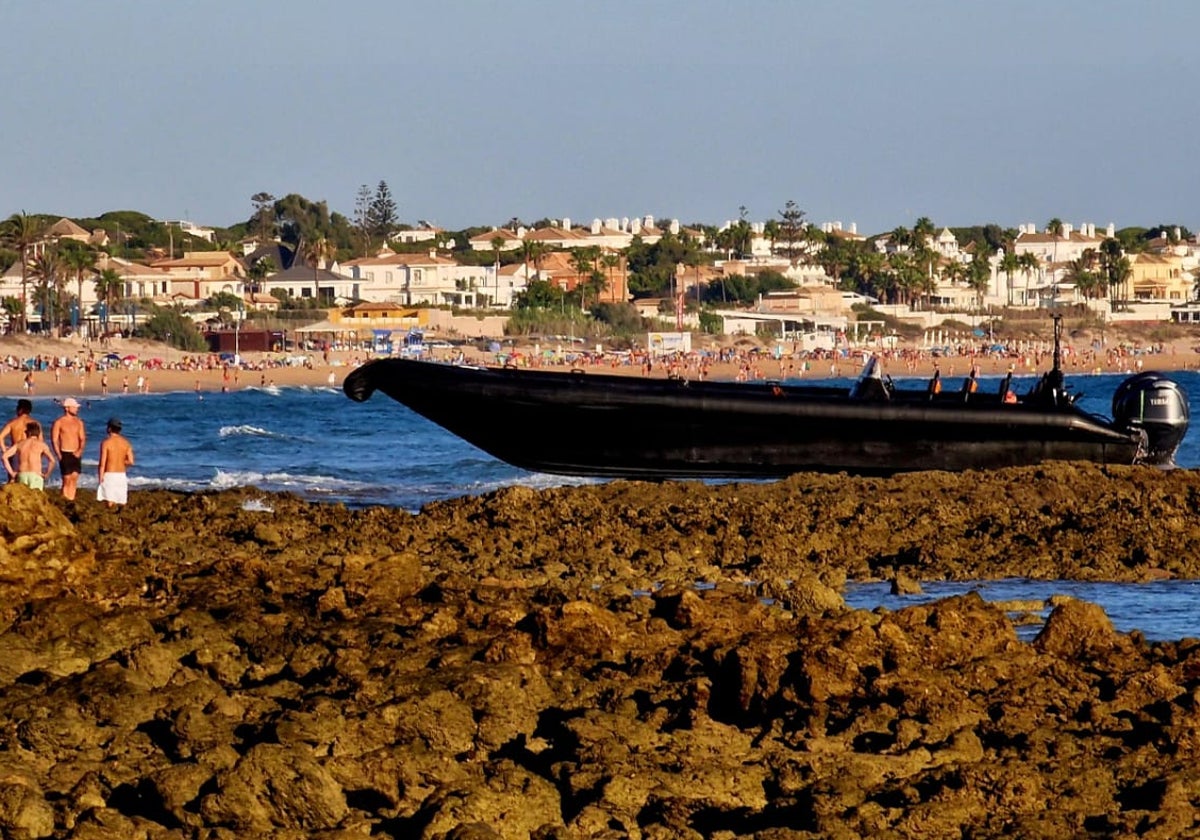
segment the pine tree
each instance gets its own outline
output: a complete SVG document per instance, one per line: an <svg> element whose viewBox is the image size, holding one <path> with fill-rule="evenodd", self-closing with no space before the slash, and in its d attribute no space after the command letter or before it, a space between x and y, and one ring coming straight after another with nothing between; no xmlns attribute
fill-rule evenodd
<svg viewBox="0 0 1200 840"><path fill-rule="evenodd" d="M372 193L368 185L362 183L356 195L353 222L355 229L361 244L363 257L369 256L371 239L371 225L370 221Z"/></svg>
<svg viewBox="0 0 1200 840"><path fill-rule="evenodd" d="M265 245L274 238L274 228L276 220L274 205L276 198L268 192L262 191L251 196L251 201L255 208L255 215L257 220L260 245Z"/></svg>
<svg viewBox="0 0 1200 840"><path fill-rule="evenodd" d="M396 228L398 220L397 207L386 181L381 180L378 185L368 211L369 224L372 235L380 237L385 243Z"/></svg>
<svg viewBox="0 0 1200 840"><path fill-rule="evenodd" d="M779 226L780 239L784 242L783 253L794 262L797 257L806 252L807 229L804 222L805 212L798 207L794 201L790 200L786 202L785 209L778 212L782 220Z"/></svg>

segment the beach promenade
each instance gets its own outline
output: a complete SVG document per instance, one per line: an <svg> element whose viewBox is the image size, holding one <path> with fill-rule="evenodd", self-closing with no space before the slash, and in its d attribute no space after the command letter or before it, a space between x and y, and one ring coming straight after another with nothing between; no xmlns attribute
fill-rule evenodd
<svg viewBox="0 0 1200 840"><path fill-rule="evenodd" d="M42 358L75 361L74 366L36 371L33 376L33 397L97 396L102 393L104 374L97 368L87 371L87 358L102 359L111 352L129 360L116 363L106 371L108 394L137 393L140 377L147 392L182 391L216 392L253 387L339 387L350 370L372 357L363 350L331 350L327 356L319 351L289 355L294 364L284 364L285 356L275 353L243 353L243 369L224 366L210 354L185 353L158 343L132 339L120 339L103 348L67 339L0 337L0 359ZM663 377L671 375L722 380L762 380L856 376L862 363L861 352L845 359L773 357L767 352L751 354L743 347L735 357L725 360L670 367L659 362L652 365L648 375L642 363L615 362L612 358L532 362L543 369L564 371L572 369L622 375ZM914 344L881 357L883 373L896 377L929 377L938 369L944 377L965 377L976 364L981 376L1039 374L1052 365L1049 352L1030 352L1016 357L995 355L934 357L926 350ZM1070 346L1064 354L1063 366L1068 374L1127 373L1143 370L1178 371L1200 368L1200 357L1186 341L1163 346L1161 351L1122 355L1111 353L1094 355ZM27 396L24 371L0 364L0 396ZM464 360L476 364L495 364L496 356L467 348ZM449 359L451 351L437 350L435 358ZM522 356L520 364L530 363Z"/></svg>

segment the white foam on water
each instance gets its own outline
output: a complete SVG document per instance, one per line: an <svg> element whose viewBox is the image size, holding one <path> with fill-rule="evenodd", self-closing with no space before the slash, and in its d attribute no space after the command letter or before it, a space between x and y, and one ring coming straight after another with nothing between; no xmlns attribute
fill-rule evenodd
<svg viewBox="0 0 1200 840"><path fill-rule="evenodd" d="M227 489L236 487L253 486L278 490L287 490L305 494L359 493L376 489L374 485L368 483L337 478L332 476L295 474L284 472L269 472L224 470L218 468L208 485L208 489Z"/></svg>
<svg viewBox="0 0 1200 840"><path fill-rule="evenodd" d="M275 437L283 437L278 434L257 426L246 424L238 425L222 426L219 431L219 437L248 436Z"/></svg>

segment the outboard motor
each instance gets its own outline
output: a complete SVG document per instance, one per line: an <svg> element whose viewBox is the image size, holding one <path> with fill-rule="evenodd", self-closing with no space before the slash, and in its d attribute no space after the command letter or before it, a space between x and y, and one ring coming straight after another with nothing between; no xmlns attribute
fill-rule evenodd
<svg viewBox="0 0 1200 840"><path fill-rule="evenodd" d="M1159 466L1174 467L1174 455L1189 426L1189 406L1186 392L1176 383L1158 372L1145 372L1130 377L1120 384L1113 396L1112 413L1115 424L1125 431L1143 430L1146 436L1146 453L1138 462Z"/></svg>

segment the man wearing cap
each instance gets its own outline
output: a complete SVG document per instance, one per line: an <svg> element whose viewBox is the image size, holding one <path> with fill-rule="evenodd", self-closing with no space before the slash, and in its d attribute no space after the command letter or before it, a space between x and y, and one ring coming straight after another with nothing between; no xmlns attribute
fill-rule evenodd
<svg viewBox="0 0 1200 840"><path fill-rule="evenodd" d="M122 425L120 419L112 418L107 423L107 436L101 444L98 474L97 500L105 502L110 508L127 503L128 487L126 468L134 464L133 450L128 440L121 435Z"/></svg>
<svg viewBox="0 0 1200 840"><path fill-rule="evenodd" d="M79 403L73 398L68 397L61 402L64 414L54 422L51 432L52 443L60 464L63 497L72 502L76 497L76 493L86 439L86 435L83 422L78 416Z"/></svg>

